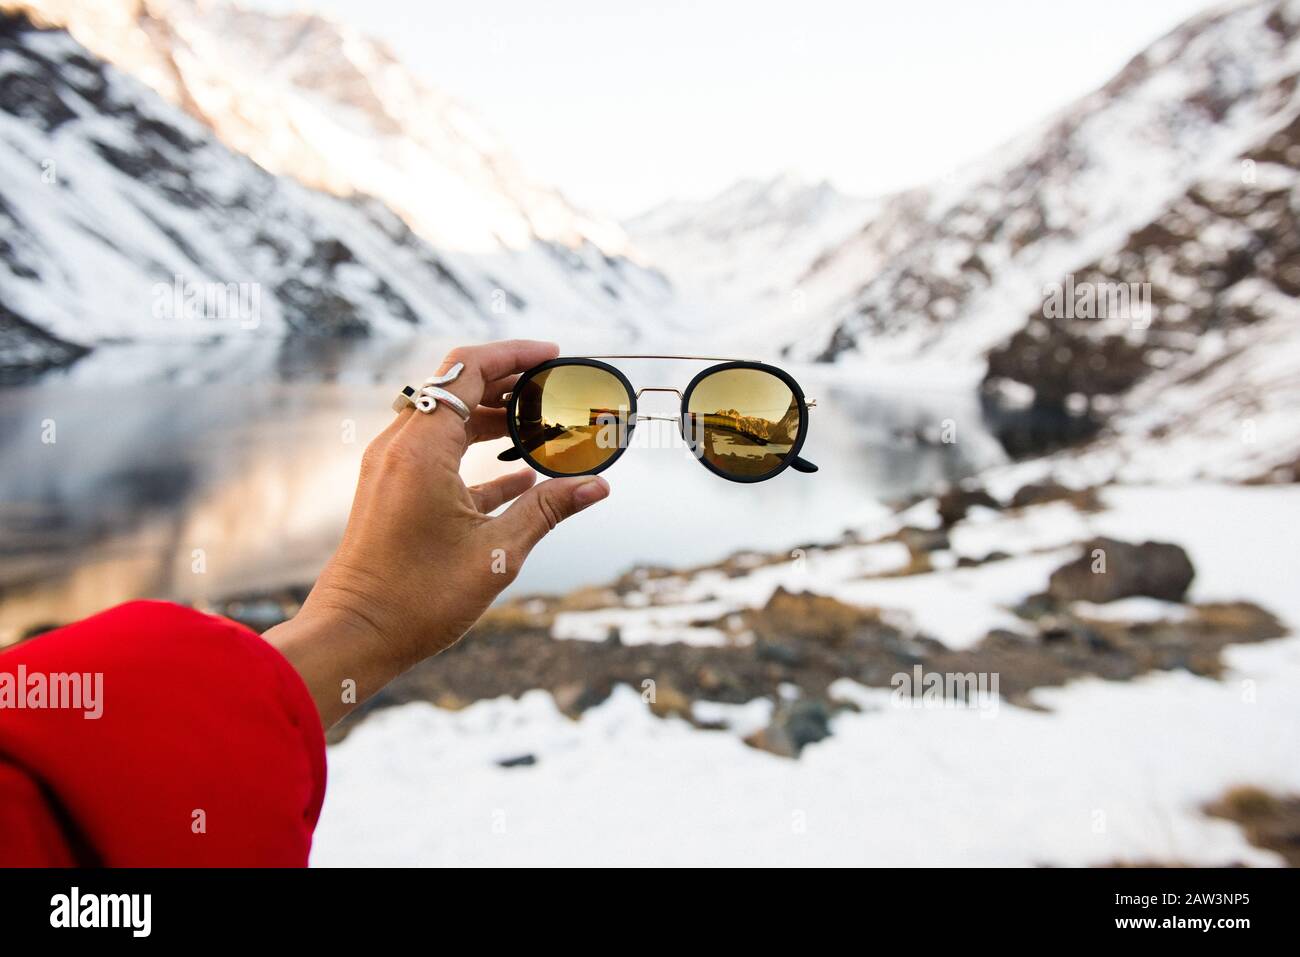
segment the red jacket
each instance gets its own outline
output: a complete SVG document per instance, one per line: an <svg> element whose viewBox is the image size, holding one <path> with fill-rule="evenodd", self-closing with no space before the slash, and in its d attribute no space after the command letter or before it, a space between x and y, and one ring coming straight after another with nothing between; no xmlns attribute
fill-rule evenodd
<svg viewBox="0 0 1300 957"><path fill-rule="evenodd" d="M0 866L305 866L325 784L324 738L316 707L299 675L278 652L250 630L230 621L167 603L143 601L126 604L20 644L0 656ZM101 675L102 716L87 719L89 697L80 708L17 708L4 689L15 690L21 673L29 690L54 675Z"/></svg>

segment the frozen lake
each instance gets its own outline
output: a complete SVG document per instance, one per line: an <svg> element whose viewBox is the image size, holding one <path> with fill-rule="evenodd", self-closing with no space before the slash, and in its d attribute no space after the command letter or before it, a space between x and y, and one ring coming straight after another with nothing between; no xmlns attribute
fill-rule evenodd
<svg viewBox="0 0 1300 957"><path fill-rule="evenodd" d="M0 642L11 641L34 623L69 620L133 596L201 600L238 591L311 581L341 534L364 444L390 419L389 403L398 386L429 374L452 343L421 340L230 342L217 345L106 346L68 370L49 373L31 383L0 387L0 590ZM816 476L788 471L768 483L734 484L710 474L683 450L672 423L646 422L635 434L633 448L605 473L613 489L610 500L556 530L533 555L512 592L552 591L609 579L637 563L684 565L714 560L741 548L779 549L834 537L870 513L877 499L897 497L970 472L999 458L969 387L884 383L823 367L787 366L817 403L803 455L822 467ZM629 360L620 364L636 386L682 386L707 363ZM509 468L494 461L501 442L471 448L462 473L472 483ZM644 413L674 414L677 400L669 393L647 393L641 406ZM945 421L958 441L941 442Z"/></svg>

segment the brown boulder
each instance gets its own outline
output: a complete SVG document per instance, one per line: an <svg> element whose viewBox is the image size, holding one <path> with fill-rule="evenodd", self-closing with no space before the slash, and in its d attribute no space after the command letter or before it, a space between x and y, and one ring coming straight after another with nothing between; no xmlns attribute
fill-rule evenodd
<svg viewBox="0 0 1300 957"><path fill-rule="evenodd" d="M1100 509L1100 503L1094 490L1089 488L1078 490L1069 488L1050 479L1043 482L1025 484L1015 492L1010 502L1011 508L1022 508L1059 501L1068 501L1078 509L1091 511Z"/></svg>
<svg viewBox="0 0 1300 957"><path fill-rule="evenodd" d="M779 586L763 608L749 613L750 623L761 645L779 644L784 639L799 638L838 643L847 639L863 625L879 623L879 610L847 604L831 597L810 592L793 593Z"/></svg>
<svg viewBox="0 0 1300 957"><path fill-rule="evenodd" d="M996 510L1001 508L1001 504L982 488L969 489L958 487L949 490L940 495L937 501L937 506L940 518L944 527L949 528L963 519L971 507L979 506Z"/></svg>
<svg viewBox="0 0 1300 957"><path fill-rule="evenodd" d="M799 699L792 702L781 704L774 713L769 726L745 738L745 744L783 757L797 758L805 746L824 739L830 735L831 710L825 703L815 699Z"/></svg>
<svg viewBox="0 0 1300 957"><path fill-rule="evenodd" d="M1194 576L1194 567L1182 546L1170 543L1148 542L1137 545L1107 538L1098 538L1085 544L1082 556L1058 568L1049 578L1048 595L1059 601L1081 601L1104 603L1128 597L1144 596L1174 602L1182 601Z"/></svg>

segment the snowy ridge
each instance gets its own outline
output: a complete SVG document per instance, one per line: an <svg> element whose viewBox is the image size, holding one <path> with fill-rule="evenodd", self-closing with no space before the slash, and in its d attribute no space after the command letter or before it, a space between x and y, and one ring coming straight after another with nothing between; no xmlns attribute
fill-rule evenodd
<svg viewBox="0 0 1300 957"><path fill-rule="evenodd" d="M868 220L876 204L839 193L829 182L809 183L788 172L767 180L743 180L702 202L668 201L624 223L630 237L651 260L662 267L681 291L745 305L767 301L775 307L795 288L801 275L826 251L837 246Z"/></svg>
<svg viewBox="0 0 1300 957"><path fill-rule="evenodd" d="M1028 467L1052 469L1072 482L1161 481L1213 478L1235 481L1289 481L1300 465L1300 434L1295 413L1300 404L1300 179L1295 163L1300 154L1300 119L1292 119L1238 161L1201 180L1116 251L1078 271L1079 280L1092 283L1120 282L1132 275L1149 276L1154 314L1136 330L1128 320L1073 320L1033 316L1023 330L989 354L989 387L1004 392L1003 377L1030 389L1036 401L1074 404L1108 420L1100 436L1086 447Z"/></svg>
<svg viewBox="0 0 1300 957"><path fill-rule="evenodd" d="M1233 5L1188 21L1137 57L1107 85L982 162L957 172L949 181L890 197L866 227L811 268L799 284L808 297L809 314L787 338L793 355L829 359L870 356L881 361L924 354L931 360L978 363L984 352L1023 325L1025 317L1041 306L1043 285L1121 246L1128 235L1152 220L1196 180L1233 160L1297 111L1294 77L1300 66L1300 44L1294 42L1300 7L1290 0Z"/></svg>
<svg viewBox="0 0 1300 957"><path fill-rule="evenodd" d="M0 246L1 366L37 366L67 358L69 348L113 339L168 339L225 334L280 335L288 332L350 334L417 329L487 333L490 323L434 251L378 202L320 194L268 172L217 142L208 130L137 82L91 57L64 32L34 30L23 16L0 17L0 161L8 174L0 192L4 239ZM223 303L198 302L191 294L193 284L240 287Z"/></svg>
<svg viewBox="0 0 1300 957"><path fill-rule="evenodd" d="M364 195L380 199L436 250L469 298L510 332L545 332L548 323L563 328L589 326L608 335L635 336L653 325L653 310L669 293L662 276L631 261L621 229L575 210L556 190L529 178L498 139L473 114L413 76L386 47L351 28L316 15L256 12L222 0L25 0L19 4L44 21L65 28L90 49L135 76L211 128L222 142L269 170L339 196Z"/></svg>

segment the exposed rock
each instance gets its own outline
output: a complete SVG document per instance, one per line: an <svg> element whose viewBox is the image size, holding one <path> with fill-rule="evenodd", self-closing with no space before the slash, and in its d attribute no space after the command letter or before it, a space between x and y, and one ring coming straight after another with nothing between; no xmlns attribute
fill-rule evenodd
<svg viewBox="0 0 1300 957"><path fill-rule="evenodd" d="M1193 606L1180 620L1131 623L1083 620L1041 595L1037 636L996 630L973 648L958 651L867 618L840 641L790 634L764 645L712 647L679 644L623 646L551 638L546 629L501 625L501 619L481 621L461 643L399 677L357 713L332 730L328 738L335 743L372 710L413 701L428 701L445 708L462 708L475 701L507 695L516 697L535 687L550 691L562 713L574 718L605 701L617 683L643 693L654 680L653 713L710 728L692 717L697 700L742 704L761 697L780 702L791 684L799 689L800 702L829 701L831 683L845 677L869 687L890 688L893 676L920 664L928 672L998 674L1003 698L1016 705L1039 708L1027 695L1033 688L1062 685L1085 676L1124 681L1152 671L1179 669L1208 677L1222 676L1221 649L1229 644L1274 639L1287 631L1271 614L1247 602ZM778 753L794 753L811 739L806 721L816 727L817 706L779 704L780 720L752 743Z"/></svg>
<svg viewBox="0 0 1300 957"><path fill-rule="evenodd" d="M800 698L777 708L768 727L746 737L745 744L783 757L797 758L806 746L829 737L831 712L826 703L820 700Z"/></svg>
<svg viewBox="0 0 1300 957"><path fill-rule="evenodd" d="M797 648L784 643L766 640L761 640L755 643L755 653L760 661L769 662L784 668L797 668L803 664L805 660L803 653Z"/></svg>
<svg viewBox="0 0 1300 957"><path fill-rule="evenodd" d="M692 715L692 701L687 695L679 691L670 684L660 683L655 686L654 694L650 702L650 711L660 718L677 717L689 720Z"/></svg>
<svg viewBox="0 0 1300 957"><path fill-rule="evenodd" d="M996 510L1001 508L1001 504L982 488L973 488L955 487L938 496L937 505L940 518L944 527L949 528L956 524L964 518L970 508L978 506Z"/></svg>
<svg viewBox="0 0 1300 957"><path fill-rule="evenodd" d="M527 767L536 765L538 761L536 755L529 753L499 760L495 763L500 767L505 768Z"/></svg>
<svg viewBox="0 0 1300 957"><path fill-rule="evenodd" d="M942 529L922 529L909 526L902 529L897 533L897 537L909 550L915 557L925 553L946 550L951 546L947 532Z"/></svg>
<svg viewBox="0 0 1300 957"><path fill-rule="evenodd" d="M1293 484L1300 483L1300 456L1291 461L1281 463L1248 480L1245 484L1256 485Z"/></svg>
<svg viewBox="0 0 1300 957"><path fill-rule="evenodd" d="M554 602L554 611L587 611L619 606L620 602L620 594L617 590L602 586L589 586L576 589L566 594Z"/></svg>
<svg viewBox="0 0 1300 957"><path fill-rule="evenodd" d="M1023 458L1046 453L1091 440L1102 428L1102 420L1088 410L1072 411L1061 401L1037 396L1032 404L1025 408L1008 406L997 379L989 379L981 385L979 396L983 415L990 431L1012 458Z"/></svg>
<svg viewBox="0 0 1300 957"><path fill-rule="evenodd" d="M988 380L1007 379L1032 387L1040 408L1061 408L1069 395L1112 395L1124 392L1149 371L1144 348L1122 334L1086 338L1071 324L1049 320L1035 312L1027 327L988 355Z"/></svg>
<svg viewBox="0 0 1300 957"><path fill-rule="evenodd" d="M1041 453L1090 439L1106 423L1093 399L1098 396L1121 396L1155 370L1183 363L1195 376L1197 348L1209 333L1218 336L1258 323L1275 308L1266 304L1300 296L1300 214L1294 202L1294 183L1258 181L1241 173L1243 168L1268 165L1294 171L1300 150L1300 117L1293 117L1219 175L1194 184L1153 221L1133 231L1120 247L1067 277L1075 289L1122 291L1133 289L1135 276L1150 281L1140 314L1131 307L1118 316L1089 318L1034 311L1019 332L989 352L982 397L994 432L1013 457ZM1034 396L1032 408L1018 411L1003 406L1001 385L1008 381L1030 387ZM1070 411L1070 399L1086 407ZM1286 103L1292 96L1288 90L1277 101Z"/></svg>
<svg viewBox="0 0 1300 957"><path fill-rule="evenodd" d="M956 563L959 568L977 567L989 563L1006 560L1012 556L1008 553L1000 550L992 550L981 558L977 558L970 556L959 556Z"/></svg>
<svg viewBox="0 0 1300 957"><path fill-rule="evenodd" d="M809 592L794 594L778 586L763 608L750 615L750 626L756 635L769 649L779 644L783 638L798 638L841 644L864 626L875 626L879 624L879 610L849 605L830 597ZM770 660L780 660L778 655Z"/></svg>
<svg viewBox="0 0 1300 957"><path fill-rule="evenodd" d="M1214 679L1225 673L1220 651L1229 644L1258 642L1284 636L1288 630L1272 615L1255 605L1243 602L1194 606L1183 620L1128 623L1108 621L1084 621L1062 612L1041 617L1039 634L1033 637L1003 630L992 632L975 647L959 651L928 648L923 662L926 671L999 674L999 694L1014 704L1035 707L1026 695L1035 688L1060 686L1087 675L1120 682L1154 671L1182 670Z"/></svg>
<svg viewBox="0 0 1300 957"><path fill-rule="evenodd" d="M908 639L895 627L882 623L871 609L856 609L822 596L785 594L770 602L771 617L764 608L744 613L751 627L767 636L748 645L715 647L678 644L619 645L551 638L548 628L527 625L528 616L487 615L456 646L410 670L382 690L364 711L415 701L439 701L450 694L459 703L524 693L537 687L551 692L561 713L574 717L606 700L616 684L625 684L641 694L654 682L653 712L661 716L675 716L699 725L692 715L694 702L702 700L741 704L760 698L780 700L782 686L796 685L805 698L827 698L829 686L840 677L851 677L869 685L886 687L892 674L911 666L925 649L942 647L925 639ZM346 720L331 732L330 741L339 741L364 714Z"/></svg>
<svg viewBox="0 0 1300 957"><path fill-rule="evenodd" d="M576 719L584 711L604 701L608 696L609 692L608 688L598 688L581 681L569 681L553 687L552 692L557 708L567 716Z"/></svg>
<svg viewBox="0 0 1300 957"><path fill-rule="evenodd" d="M1112 647L1102 634L1095 628L1074 618L1057 619L1053 618L1047 621L1039 634L1040 640L1051 643L1068 643L1090 652L1106 652Z"/></svg>
<svg viewBox="0 0 1300 957"><path fill-rule="evenodd" d="M1026 484L1015 492L1009 504L1013 508L1022 508L1059 501L1067 501L1080 511L1096 511L1102 506L1094 488L1072 489L1053 480L1049 479L1042 482Z"/></svg>
<svg viewBox="0 0 1300 957"><path fill-rule="evenodd" d="M48 369L70 365L91 351L86 347L63 340L27 321L0 302L0 385L20 383ZM0 236L0 264L6 263L13 267L13 260L7 253L7 240ZM0 215L0 226L5 222Z"/></svg>
<svg viewBox="0 0 1300 957"><path fill-rule="evenodd" d="M1029 692L1090 676L1123 681L1151 671L1180 669L1208 677L1222 676L1221 651L1227 644L1268 640L1286 633L1279 620L1248 602L1187 606L1171 620L1130 622L1090 619L1071 610L1075 599L1099 602L1129 594L1151 594L1175 601L1193 577L1190 563L1179 547L1150 542L1139 546L1100 538L1088 545L1106 549L1107 573L1093 576L1090 560L1070 563L1053 576L1053 591L1025 599L1014 611L1036 626L1030 634L997 629L973 647L959 651L882 619L879 610L851 605L826 595L775 590L765 605L693 625L720 628L735 641L725 646L558 640L550 632L555 609L568 604L594 608L623 607L625 599L610 589L591 588L571 597L523 597L490 609L462 642L399 677L328 734L334 743L375 709L422 700L458 710L478 701L540 689L550 691L559 711L575 719L606 700L619 683L645 695L654 715L684 720L701 729L722 729L694 718L697 701L743 704L765 698L777 703L771 724L749 741L756 747L792 757L829 732L831 686L842 677L872 688L891 688L894 676L920 665L927 672L999 675L998 693L1009 703L1042 710ZM307 591L300 588L242 595L213 606L225 614L252 616L263 626L276 608L290 615Z"/></svg>
<svg viewBox="0 0 1300 957"><path fill-rule="evenodd" d="M1085 601L1099 604L1128 597L1145 596L1173 602L1182 601L1194 576L1194 568L1184 549L1176 544L1151 542L1135 545L1108 538L1099 538L1084 544L1084 555L1052 572L1047 595L1059 601Z"/></svg>
<svg viewBox="0 0 1300 957"><path fill-rule="evenodd" d="M460 711L470 706L473 702L467 700L451 691L444 691L437 694L433 701L436 706L444 710L453 711Z"/></svg>
<svg viewBox="0 0 1300 957"><path fill-rule="evenodd" d="M1254 846L1279 853L1290 867L1300 867L1300 795L1274 795L1258 787L1240 786L1230 790L1217 800L1205 806L1204 810L1206 814L1235 822L1241 826L1248 841Z"/></svg>

